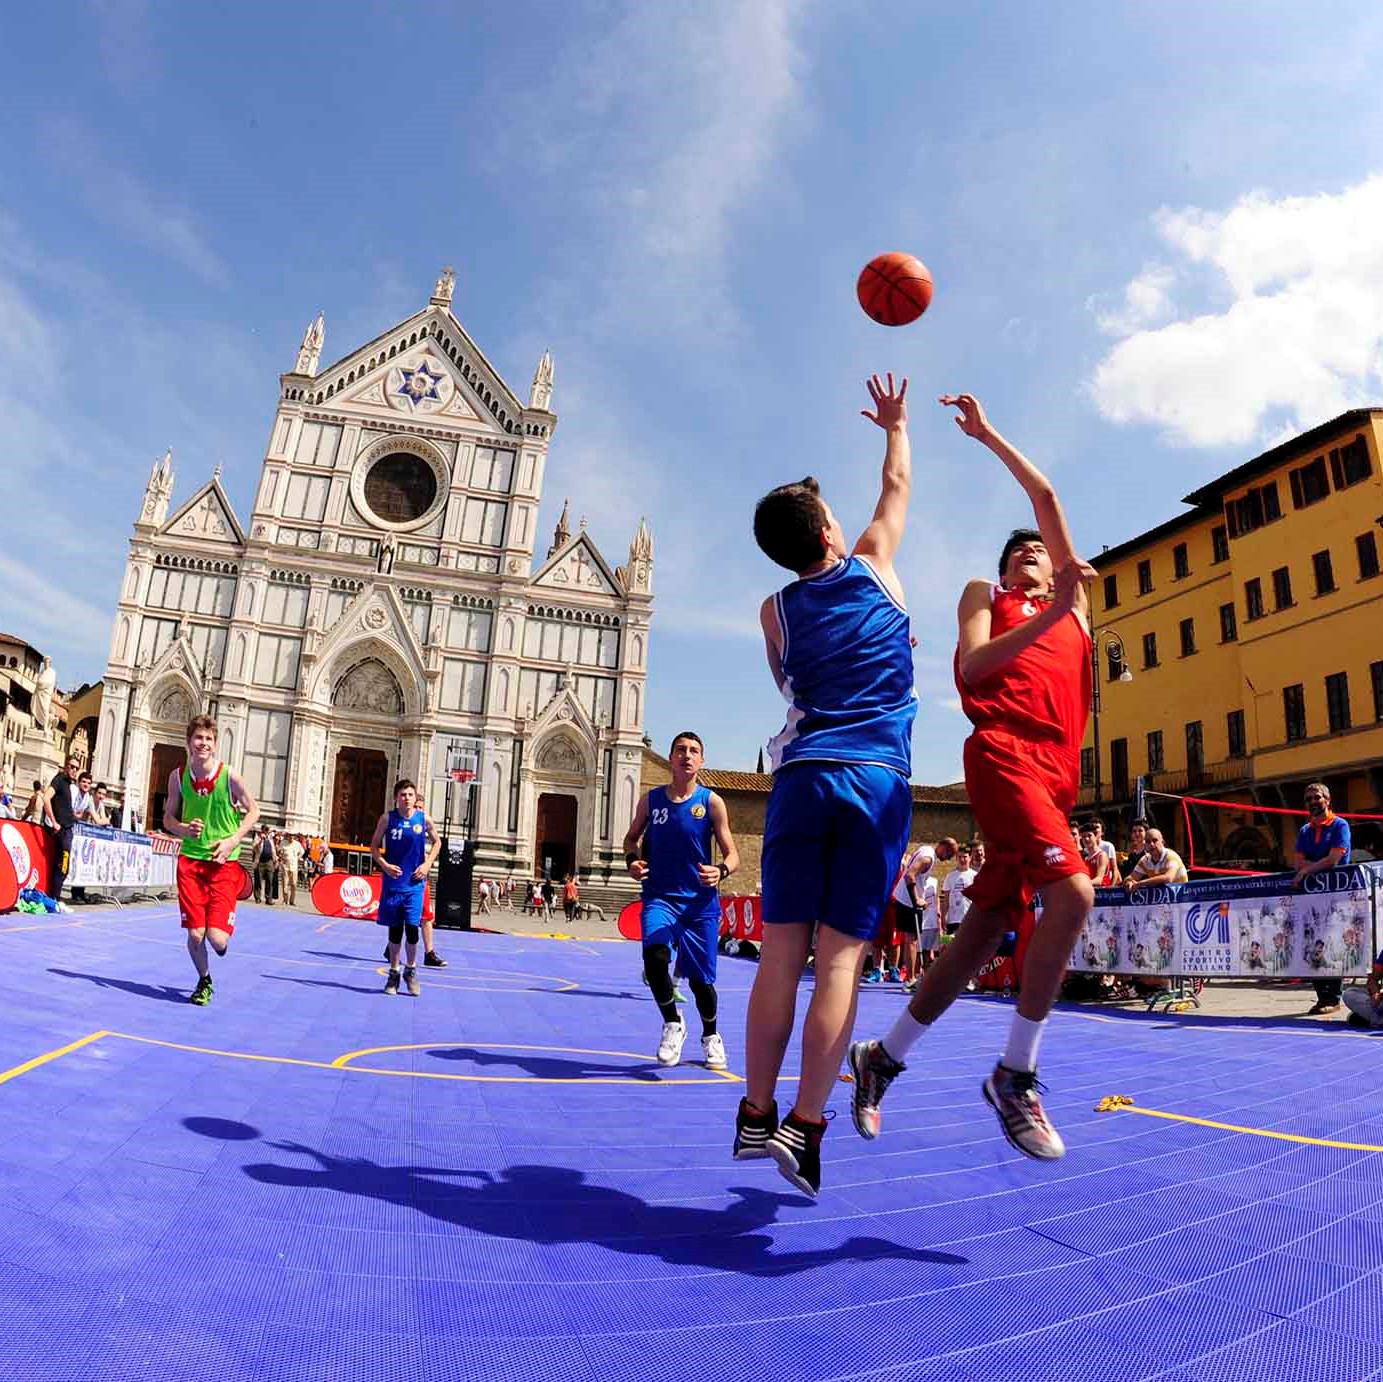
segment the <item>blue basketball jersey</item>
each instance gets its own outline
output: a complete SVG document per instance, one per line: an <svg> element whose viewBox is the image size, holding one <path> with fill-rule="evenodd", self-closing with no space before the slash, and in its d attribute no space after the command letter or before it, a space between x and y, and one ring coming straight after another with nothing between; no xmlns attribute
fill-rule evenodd
<svg viewBox="0 0 1383 1382"><path fill-rule="evenodd" d="M382 891L386 894L407 888L422 888L424 880L413 882L412 873L423 863L427 853L427 833L424 811L416 810L406 818L396 810L391 809L385 834L383 853L387 861L400 867L404 871L397 880L385 873L383 877Z"/></svg>
<svg viewBox="0 0 1383 1382"><path fill-rule="evenodd" d="M686 801L674 802L669 800L666 788L653 788L648 795L648 820L644 840L649 873L642 886L644 902L659 899L677 903L681 908L692 902L704 902L719 909L717 887L701 884L697 871L699 865L712 863L713 830L710 815L710 789L700 785Z"/></svg>
<svg viewBox="0 0 1383 1382"><path fill-rule="evenodd" d="M769 744L772 771L796 761L819 760L881 765L911 776L911 733L917 710L909 617L867 560L853 555L817 576L797 580L774 596L783 642L783 681L780 688L790 705L786 725Z"/></svg>

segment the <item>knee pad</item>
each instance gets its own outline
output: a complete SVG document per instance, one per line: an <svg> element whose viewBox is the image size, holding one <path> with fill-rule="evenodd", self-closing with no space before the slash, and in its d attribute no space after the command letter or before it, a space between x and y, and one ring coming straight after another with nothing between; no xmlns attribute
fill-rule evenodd
<svg viewBox="0 0 1383 1382"><path fill-rule="evenodd" d="M663 943L644 947L643 952L646 967L650 963L666 968L670 966L672 959L671 948Z"/></svg>
<svg viewBox="0 0 1383 1382"><path fill-rule="evenodd" d="M400 922L396 924L390 924L388 931L388 941L390 945L397 945L402 943L404 934L404 923Z"/></svg>
<svg viewBox="0 0 1383 1382"><path fill-rule="evenodd" d="M404 928L406 939L409 944L415 945L419 942L420 936L420 928L417 924L407 923Z"/></svg>

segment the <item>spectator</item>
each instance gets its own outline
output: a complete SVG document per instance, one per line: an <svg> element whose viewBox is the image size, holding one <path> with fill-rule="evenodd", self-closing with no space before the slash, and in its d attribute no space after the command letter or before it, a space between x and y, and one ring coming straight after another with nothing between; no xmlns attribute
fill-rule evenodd
<svg viewBox="0 0 1383 1382"><path fill-rule="evenodd" d="M1126 879L1125 884L1130 896L1141 886L1187 882L1188 877L1186 867L1178 854L1166 846L1162 832L1153 826L1146 830L1146 850Z"/></svg>
<svg viewBox="0 0 1383 1382"><path fill-rule="evenodd" d="M254 871L254 900L272 906L275 878L279 863L279 854L269 826L264 823L253 845Z"/></svg>
<svg viewBox="0 0 1383 1382"><path fill-rule="evenodd" d="M940 917L944 935L953 935L962 922L970 904L963 890L974 881L975 871L972 865L972 851L970 845L962 844L957 847L956 866L943 882L940 891Z"/></svg>
<svg viewBox="0 0 1383 1382"><path fill-rule="evenodd" d="M1146 851L1148 822L1145 818L1140 817L1133 820L1130 827L1129 850L1125 861L1124 872L1130 874Z"/></svg>
<svg viewBox="0 0 1383 1382"><path fill-rule="evenodd" d="M485 914L490 910L491 898L491 884L482 877L477 884L478 906L479 914Z"/></svg>
<svg viewBox="0 0 1383 1382"><path fill-rule="evenodd" d="M1111 876L1114 871L1110 855L1103 850L1095 832L1088 821L1080 832L1079 841L1080 851L1095 886L1111 886L1118 880Z"/></svg>
<svg viewBox="0 0 1383 1382"><path fill-rule="evenodd" d="M61 902L62 889L69 869L73 827L76 819L73 803L73 796L78 765L76 758L68 758L62 771L55 774L44 793L45 825L58 835L58 862L50 892L55 902Z"/></svg>
<svg viewBox="0 0 1383 1382"><path fill-rule="evenodd" d="M1315 782L1305 788L1304 803L1311 819L1299 830L1295 848L1293 888L1300 889L1306 877L1326 869L1349 863L1352 844L1349 823L1332 813L1330 791L1323 783ZM1340 1008L1343 984L1339 977L1314 981L1317 1002L1309 1009L1309 1015L1329 1015Z"/></svg>
<svg viewBox="0 0 1383 1382"><path fill-rule="evenodd" d="M35 824L44 824L47 813L47 803L41 780L34 779L32 792L24 811L23 821Z"/></svg>
<svg viewBox="0 0 1383 1382"><path fill-rule="evenodd" d="M569 923L576 918L579 901L579 888L574 874L568 874L563 885L563 902L565 918Z"/></svg>
<svg viewBox="0 0 1383 1382"><path fill-rule="evenodd" d="M0 789L0 819L15 819L17 814L13 806L11 795L8 790Z"/></svg>
<svg viewBox="0 0 1383 1382"><path fill-rule="evenodd" d="M73 809L76 820L90 824L93 804L92 789L92 778L89 772L83 771L79 773L73 795Z"/></svg>
<svg viewBox="0 0 1383 1382"><path fill-rule="evenodd" d="M985 845L983 841L977 838L971 843L971 866L977 874L985 864Z"/></svg>
<svg viewBox="0 0 1383 1382"><path fill-rule="evenodd" d="M300 869L305 853L304 847L299 837L290 835L282 843L278 849L282 868L282 888L284 902L290 907L295 905Z"/></svg>
<svg viewBox="0 0 1383 1382"><path fill-rule="evenodd" d="M334 855L329 843L324 841L322 845L321 856L321 871L323 875L331 873L334 868Z"/></svg>
<svg viewBox="0 0 1383 1382"><path fill-rule="evenodd" d="M917 952L914 960L908 946L908 958L914 962L909 965L908 981L915 986L918 973L930 967L934 961L940 945L939 891L934 869L936 853L932 847L924 845L919 851L925 861L922 871L913 881L913 895L916 900L916 937Z"/></svg>
<svg viewBox="0 0 1383 1382"><path fill-rule="evenodd" d="M1348 1021L1350 1026L1383 1027L1383 951L1375 959L1364 991L1355 986L1343 991L1343 1002L1350 1010Z"/></svg>
<svg viewBox="0 0 1383 1382"><path fill-rule="evenodd" d="M108 826L112 823L108 803L108 785L100 782L93 790L89 818L92 824L103 826Z"/></svg>
<svg viewBox="0 0 1383 1382"><path fill-rule="evenodd" d="M1092 831L1099 850L1108 858L1110 865L1104 876L1104 883L1096 886L1117 886L1122 880L1120 872L1116 848L1112 842L1105 838L1102 818L1092 815L1085 823Z"/></svg>

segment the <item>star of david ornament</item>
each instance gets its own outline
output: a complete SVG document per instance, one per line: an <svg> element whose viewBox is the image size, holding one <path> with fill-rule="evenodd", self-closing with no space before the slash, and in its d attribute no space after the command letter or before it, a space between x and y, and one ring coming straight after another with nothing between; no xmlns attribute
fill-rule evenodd
<svg viewBox="0 0 1383 1382"><path fill-rule="evenodd" d="M403 383L397 392L415 407L423 401L441 401L437 385L445 376L440 372L434 373L429 369L427 362L423 361L415 368L401 368Z"/></svg>

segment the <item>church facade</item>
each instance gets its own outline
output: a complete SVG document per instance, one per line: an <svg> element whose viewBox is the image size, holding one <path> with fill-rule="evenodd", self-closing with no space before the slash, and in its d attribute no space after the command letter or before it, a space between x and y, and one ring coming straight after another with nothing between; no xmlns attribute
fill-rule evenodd
<svg viewBox="0 0 1383 1382"><path fill-rule="evenodd" d="M502 875L622 874L620 842L639 795L652 596L653 538L641 520L623 565L611 567L582 524L571 533L565 511L545 555L536 559L538 507L554 428L552 360L543 355L525 403L516 396L453 315L454 276L447 270L424 309L322 369L323 318L309 326L292 372L283 375L251 515L241 524L216 474L171 515L172 453L155 463L134 528L104 679L95 772L118 783L148 825L161 821L168 773L183 760L185 722L203 709L217 716L223 757L240 768L269 821L346 844L366 842L398 776L417 780L434 818L477 842L477 871Z"/></svg>

